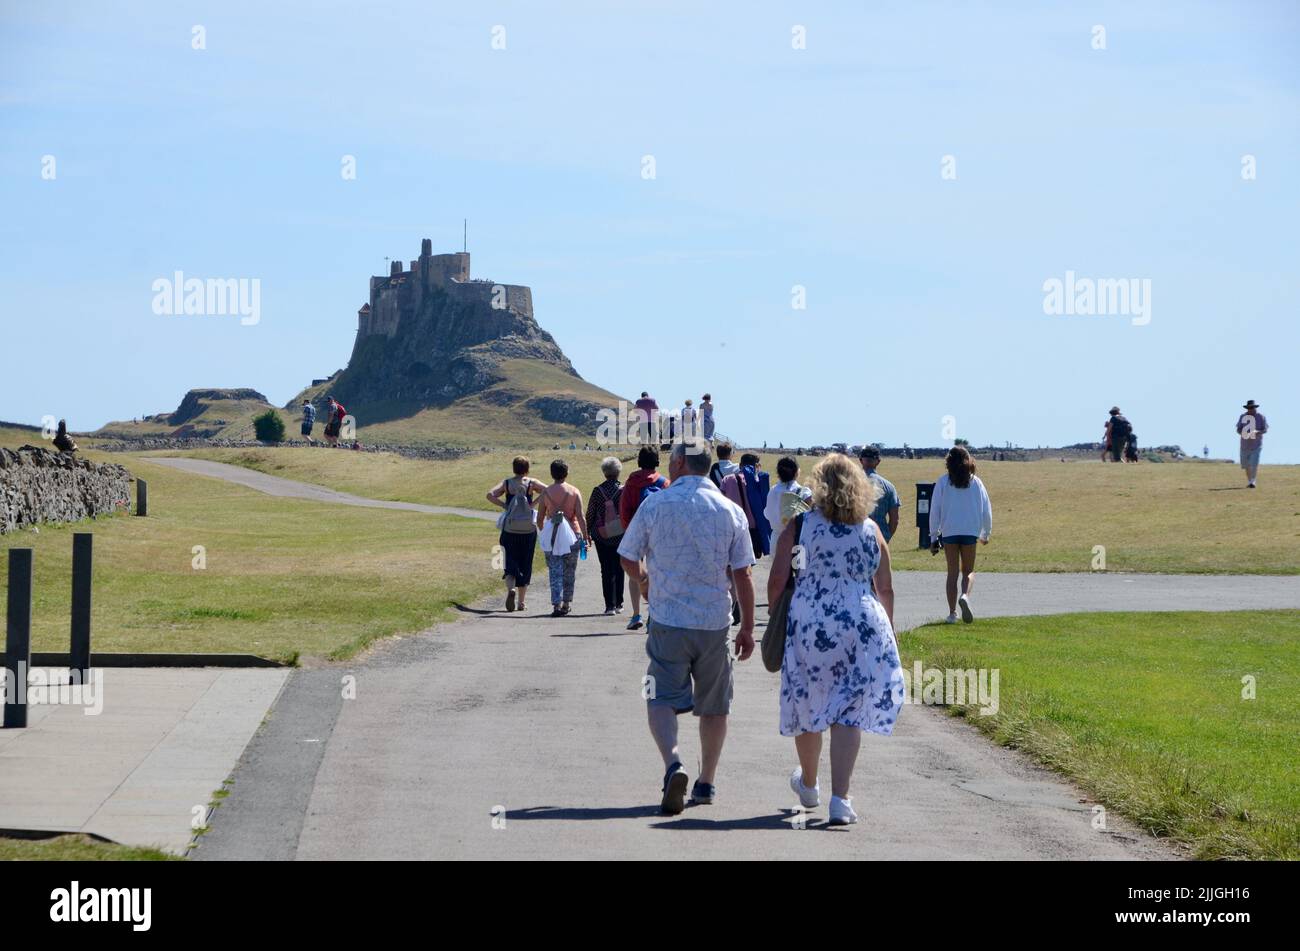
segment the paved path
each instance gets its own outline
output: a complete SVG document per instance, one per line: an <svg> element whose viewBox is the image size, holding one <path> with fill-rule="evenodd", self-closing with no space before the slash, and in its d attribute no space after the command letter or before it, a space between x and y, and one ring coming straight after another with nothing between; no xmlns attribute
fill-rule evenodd
<svg viewBox="0 0 1300 951"><path fill-rule="evenodd" d="M243 670L95 668L94 675L103 677L96 691L82 695L85 705L28 705L28 728L0 730L0 829L94 833L122 844L156 847L182 855L192 840L197 807L200 823L215 792L221 788L289 676L288 669ZM66 681L67 669L49 671ZM99 706L99 714L86 714Z"/></svg>
<svg viewBox="0 0 1300 951"><path fill-rule="evenodd" d="M600 600L595 559L580 563L575 615L555 621L545 616L544 574L526 614L502 614L493 600L466 609L461 620L417 636L386 641L357 662L295 672L268 722L244 754L232 794L194 854L199 858L999 858L1144 859L1176 857L1172 851L1112 815L1104 832L1092 829L1092 805L1072 786L934 708L908 706L893 737L865 736L853 791L865 821L850 829L828 829L820 808L804 834L793 834L787 776L794 763L792 743L777 734L777 676L766 673L757 657L738 667L734 713L718 779L720 802L669 819L655 813L662 768L646 730L639 683L645 668L643 635L623 631L624 619L589 613ZM976 606L981 616L1090 611L1300 607L1300 578L1119 575L987 574L978 577ZM899 627L910 627L943 614L941 575L913 571L896 576ZM684 717L682 751L689 768L698 758L693 718ZM355 699L342 699L342 681L355 676ZM254 487L276 492L266 476ZM491 820L500 806L505 822Z"/></svg>
<svg viewBox="0 0 1300 951"><path fill-rule="evenodd" d="M492 521L498 516L488 511L397 501L364 498L317 485L282 478L244 467L195 458L149 457L147 461L194 474L222 479L275 496L365 507L395 509L434 514L452 515Z"/></svg>

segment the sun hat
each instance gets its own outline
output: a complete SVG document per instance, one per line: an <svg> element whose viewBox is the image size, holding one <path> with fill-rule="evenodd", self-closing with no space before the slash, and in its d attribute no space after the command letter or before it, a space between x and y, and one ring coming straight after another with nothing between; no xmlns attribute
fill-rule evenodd
<svg viewBox="0 0 1300 951"><path fill-rule="evenodd" d="M1253 399L1249 399L1246 404L1242 407L1249 410L1257 408L1260 404L1256 403Z"/></svg>

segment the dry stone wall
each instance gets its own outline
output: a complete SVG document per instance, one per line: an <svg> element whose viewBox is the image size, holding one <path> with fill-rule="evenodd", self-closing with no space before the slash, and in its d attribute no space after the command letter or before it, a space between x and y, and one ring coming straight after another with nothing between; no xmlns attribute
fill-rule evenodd
<svg viewBox="0 0 1300 951"><path fill-rule="evenodd" d="M131 505L131 474L121 465L96 463L76 454L58 452L31 446L25 446L18 450L0 449L0 535L47 522L73 522L89 517L129 510Z"/></svg>

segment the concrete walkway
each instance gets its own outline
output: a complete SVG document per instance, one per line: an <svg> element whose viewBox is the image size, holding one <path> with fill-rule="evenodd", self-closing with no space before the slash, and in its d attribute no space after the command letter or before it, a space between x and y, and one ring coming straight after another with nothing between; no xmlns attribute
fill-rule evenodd
<svg viewBox="0 0 1300 951"><path fill-rule="evenodd" d="M90 694L83 695L84 705L29 705L26 729L0 729L0 829L93 833L123 844L153 847L183 855L192 840L196 817L202 826L209 803L229 775L289 676L288 669L165 669L97 668L94 675L101 676L101 713L86 715L96 704ZM66 680L67 670L54 670L54 675Z"/></svg>
<svg viewBox="0 0 1300 951"><path fill-rule="evenodd" d="M544 574L535 578L528 613L504 614L495 600L466 608L462 619L421 635L387 641L356 663L295 672L271 717L244 753L231 794L194 854L199 859L518 858L926 858L1159 859L1177 854L1112 814L1103 829L1094 829L1092 804L1075 788L1015 752L996 747L972 727L931 707L908 706L893 737L865 736L853 790L863 822L849 829L829 829L821 807L804 830L796 830L786 778L795 761L791 742L777 734L778 677L764 671L757 657L737 668L736 698L718 781L720 801L671 819L656 814L661 767L647 731L640 689L645 666L643 634L623 631L626 617L601 617L598 565L593 558L579 565L575 615L550 620ZM1300 608L1300 577L990 574L978 577L975 604L979 616L1109 610ZM915 571L896 576L898 626L905 629L944 614L941 574ZM238 469L241 483L276 494L326 491ZM692 717L683 717L682 752L692 774L699 750ZM342 699L340 683L355 676L355 699ZM767 559L758 572L759 591L765 583Z"/></svg>

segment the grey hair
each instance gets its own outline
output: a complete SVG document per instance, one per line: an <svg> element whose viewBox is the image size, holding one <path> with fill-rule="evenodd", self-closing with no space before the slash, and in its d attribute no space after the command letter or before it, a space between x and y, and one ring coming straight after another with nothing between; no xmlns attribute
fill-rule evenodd
<svg viewBox="0 0 1300 951"><path fill-rule="evenodd" d="M689 472L695 475L707 475L712 465L712 454L706 440L700 439L683 441L674 444L672 449L671 458L682 458Z"/></svg>
<svg viewBox="0 0 1300 951"><path fill-rule="evenodd" d="M609 456L601 461L600 466L602 472L607 478L616 479L621 472L622 464L620 460L613 456Z"/></svg>

